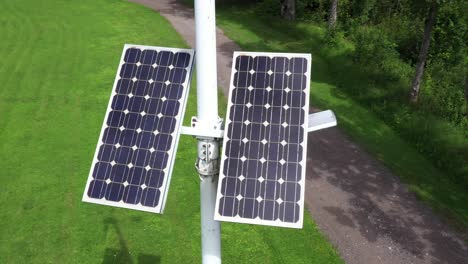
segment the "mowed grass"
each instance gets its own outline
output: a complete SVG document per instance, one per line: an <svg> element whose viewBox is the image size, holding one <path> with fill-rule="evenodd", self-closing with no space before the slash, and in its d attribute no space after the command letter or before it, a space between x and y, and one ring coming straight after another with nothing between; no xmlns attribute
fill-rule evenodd
<svg viewBox="0 0 468 264"><path fill-rule="evenodd" d="M182 39L159 14L140 6L122 1L103 0L99 1L20 0L0 2L0 59L0 181L0 263L200 263L199 182L193 166L196 157L194 139L183 135L181 139L165 213L161 215L85 203L81 199L108 101L122 49L125 43L179 47L187 47ZM342 263L332 247L317 230L311 219L306 215L303 229L299 230L226 223L222 224L223 259L225 263ZM196 114L195 90L192 89L185 120ZM220 96L220 115L224 116L225 103Z"/></svg>
<svg viewBox="0 0 468 264"><path fill-rule="evenodd" d="M463 188L451 182L447 173L439 170L399 136L396 132L368 109L350 98L342 84L363 85L371 90L371 86L352 74L360 71L357 68L347 72L346 69L353 65L351 59L345 55L354 48L352 44L342 39L338 39L338 43L332 46L326 44L326 31L324 27L311 23L300 22L291 23L281 19L277 20L265 19L258 15L253 6L230 6L226 5L218 7L217 22L227 36L234 40L246 51L297 52L312 53L312 64L311 105L325 109L332 109L336 113L339 127L386 165L407 184L410 189L452 223L463 230L468 230L468 193Z"/></svg>

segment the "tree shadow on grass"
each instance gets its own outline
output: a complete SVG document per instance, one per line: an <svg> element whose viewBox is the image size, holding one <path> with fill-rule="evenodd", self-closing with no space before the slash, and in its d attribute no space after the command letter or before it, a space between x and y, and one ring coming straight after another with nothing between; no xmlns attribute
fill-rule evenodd
<svg viewBox="0 0 468 264"><path fill-rule="evenodd" d="M106 234L110 227L114 228L119 240L120 247L119 249L107 248L104 253L102 264L115 264L119 263L126 264L157 264L161 263L161 258L162 257L148 254L139 254L137 258L137 262L135 263L129 252L129 249L122 233L119 225L116 219L112 217L109 217L104 220L104 226Z"/></svg>

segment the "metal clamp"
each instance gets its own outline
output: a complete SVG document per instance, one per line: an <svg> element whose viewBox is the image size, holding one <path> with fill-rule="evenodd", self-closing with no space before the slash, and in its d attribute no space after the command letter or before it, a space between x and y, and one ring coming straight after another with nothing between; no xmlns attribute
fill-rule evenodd
<svg viewBox="0 0 468 264"><path fill-rule="evenodd" d="M199 139L197 147L198 153L197 160L195 164L195 167L200 175L201 176L208 176L215 175L219 173L219 141L212 139Z"/></svg>
<svg viewBox="0 0 468 264"><path fill-rule="evenodd" d="M199 174L201 178L209 176L216 175L219 173L219 167L220 163L219 158L219 142L223 136L223 132L222 128L223 124L223 120L220 117L215 124L208 124L204 122L200 122L196 117L192 117L191 127L189 128L183 127L183 133L188 134L194 136L198 139L197 150L198 153L196 162L195 167Z"/></svg>

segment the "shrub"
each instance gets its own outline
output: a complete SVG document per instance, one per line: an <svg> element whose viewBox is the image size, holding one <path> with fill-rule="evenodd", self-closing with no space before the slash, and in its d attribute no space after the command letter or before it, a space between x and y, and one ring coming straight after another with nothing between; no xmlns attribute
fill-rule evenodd
<svg viewBox="0 0 468 264"><path fill-rule="evenodd" d="M397 45L392 41L388 37L388 36L381 31L375 28L363 26L357 27L352 31L351 37L354 41L355 45L354 61L359 63L366 64L370 63L376 66L380 67L385 60L397 58L399 57L398 53L395 49Z"/></svg>

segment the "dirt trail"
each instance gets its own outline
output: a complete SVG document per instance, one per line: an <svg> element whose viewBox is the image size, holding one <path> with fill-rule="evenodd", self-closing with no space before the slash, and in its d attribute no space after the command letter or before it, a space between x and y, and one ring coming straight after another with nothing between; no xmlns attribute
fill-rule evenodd
<svg viewBox="0 0 468 264"><path fill-rule="evenodd" d="M337 128L333 128L309 134L306 192L306 206L319 228L333 244L346 262L359 264L368 263L468 263L468 248L464 242L451 228L446 225L428 208L420 202L416 198L387 168L354 143ZM173 26L185 39L190 46L195 47L195 36L193 10L177 3L173 0L130 0L152 8L168 19ZM218 77L219 85L226 95L229 87L230 70L233 50L242 50L218 29L217 41L218 53Z"/></svg>

